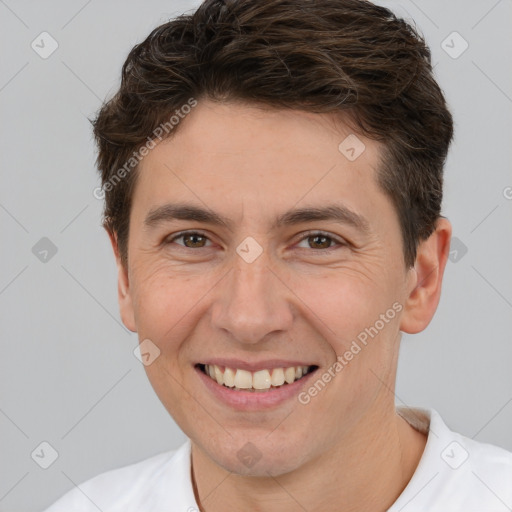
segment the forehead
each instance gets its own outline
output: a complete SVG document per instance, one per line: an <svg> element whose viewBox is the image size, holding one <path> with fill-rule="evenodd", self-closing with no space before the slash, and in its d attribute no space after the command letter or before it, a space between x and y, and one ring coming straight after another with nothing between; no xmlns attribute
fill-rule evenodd
<svg viewBox="0 0 512 512"><path fill-rule="evenodd" d="M228 217L230 209L239 213L244 210L249 214L263 216L273 210L273 214L281 213L293 206L340 202L353 211L371 209L377 205L371 195L382 194L376 183L375 177L380 155L380 147L377 143L354 133L351 129L332 114L316 114L294 110L274 110L238 103L219 103L202 101L181 121L177 131L159 144L145 156L140 165L133 204L147 211L170 202L193 202L214 211L222 211Z"/></svg>
<svg viewBox="0 0 512 512"><path fill-rule="evenodd" d="M213 102L209 100L202 100L191 112L182 119L172 137L162 142L161 147L170 144L174 140L184 146L184 152L193 149L197 150L187 156L198 156L204 153L221 153L234 155L238 152L239 156L256 155L277 150L286 158L292 159L302 154L313 155L317 158L320 153L339 156L339 145L348 138L348 144L344 144L342 150L352 146L357 150L357 154L345 153L350 161L355 161L361 152L364 160L368 160L378 147L377 143L354 133L347 123L351 120L348 114L334 113L317 114L300 110L288 109L277 109L234 101L226 103Z"/></svg>

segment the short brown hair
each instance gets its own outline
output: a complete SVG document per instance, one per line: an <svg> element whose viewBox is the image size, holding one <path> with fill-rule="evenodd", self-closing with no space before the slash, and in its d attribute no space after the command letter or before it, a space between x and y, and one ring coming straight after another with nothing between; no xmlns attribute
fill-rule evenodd
<svg viewBox="0 0 512 512"><path fill-rule="evenodd" d="M361 134L382 142L384 148L378 172L378 183L392 200L398 214L402 234L404 260L407 267L414 265L418 243L432 234L441 209L444 164L453 133L453 121L441 91L433 76L429 49L415 28L386 9L364 0L205 0L193 14L180 16L154 29L146 39L131 50L123 66L120 90L102 107L92 125L99 151L97 162L105 194L104 227L117 236L122 262L128 264L127 244L132 192L137 175L137 167L113 185L112 179L138 149L150 140L150 134L192 98L219 101L234 100L269 106L277 109L288 108L320 113L344 112ZM166 137L179 129L179 124Z"/></svg>

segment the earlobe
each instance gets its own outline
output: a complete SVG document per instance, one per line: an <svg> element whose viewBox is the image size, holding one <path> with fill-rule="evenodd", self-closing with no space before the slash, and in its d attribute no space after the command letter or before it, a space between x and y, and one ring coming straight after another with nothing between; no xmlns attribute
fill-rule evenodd
<svg viewBox="0 0 512 512"><path fill-rule="evenodd" d="M410 271L411 283L400 324L400 331L412 334L420 332L426 328L432 319L439 303L443 276L449 253L451 235L452 231L451 223L445 218L441 217L437 220L436 228L429 238L419 244L414 268Z"/></svg>
<svg viewBox="0 0 512 512"><path fill-rule="evenodd" d="M116 261L118 273L118 300L120 311L122 321L126 328L133 332L137 332L129 280L128 274L128 270L123 263L121 259L116 234L108 230L107 230L111 243Z"/></svg>

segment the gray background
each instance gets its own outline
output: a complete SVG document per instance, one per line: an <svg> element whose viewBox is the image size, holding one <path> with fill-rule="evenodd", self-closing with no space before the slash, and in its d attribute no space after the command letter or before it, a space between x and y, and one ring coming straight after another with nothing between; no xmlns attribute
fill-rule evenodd
<svg viewBox="0 0 512 512"><path fill-rule="evenodd" d="M1 355L0 362L0 510L14 512L41 510L78 483L102 472L179 446L185 438L159 402L133 352L138 340L122 326L118 313L115 266L107 236L100 227L101 203L91 193L100 183L94 165L95 154L88 119L118 87L121 66L129 50L158 24L199 4L185 1L0 1L0 45L3 54L0 79L2 184L0 192L0 221L2 237L0 292ZM510 65L512 4L510 0L405 1L384 3L406 18L413 18L432 48L435 71L456 119L456 139L447 162L444 213L452 222L458 243L447 267L441 303L427 331L415 336L404 336L400 359L396 403L436 408L451 428L479 441L493 443L512 450L512 268L512 199L511 168L512 75ZM44 60L30 46L42 31L48 31L60 47ZM30 455L45 440L60 454L46 471ZM45 236L58 248L41 262L45 242L38 242ZM456 57L464 45L455 30L470 44L467 50Z"/></svg>

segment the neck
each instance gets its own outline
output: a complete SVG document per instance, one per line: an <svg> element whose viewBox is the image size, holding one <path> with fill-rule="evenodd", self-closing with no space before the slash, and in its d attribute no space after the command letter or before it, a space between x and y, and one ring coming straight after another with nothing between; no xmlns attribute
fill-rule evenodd
<svg viewBox="0 0 512 512"><path fill-rule="evenodd" d="M196 445L192 442L192 474L195 496L201 512L223 512L227 510L250 510L256 512L295 512L301 509L328 512L385 511L393 504L409 482L419 462L426 443L426 436L415 430L390 407L384 418L364 417L354 426L349 435L319 456L293 471L274 477L249 477L230 473L216 464Z"/></svg>

